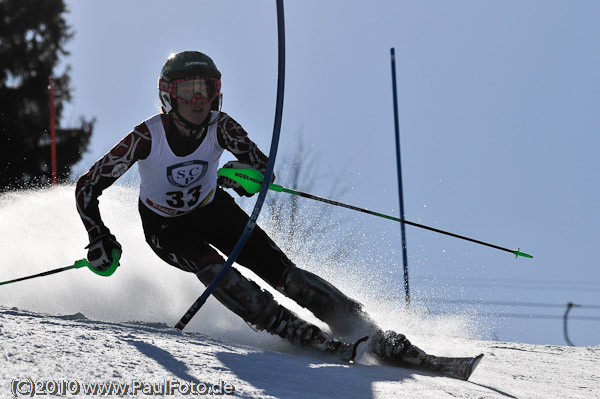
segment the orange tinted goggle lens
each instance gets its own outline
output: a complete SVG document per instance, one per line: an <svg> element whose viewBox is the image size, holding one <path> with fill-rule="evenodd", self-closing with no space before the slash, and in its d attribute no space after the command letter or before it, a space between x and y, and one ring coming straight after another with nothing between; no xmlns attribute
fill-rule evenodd
<svg viewBox="0 0 600 399"><path fill-rule="evenodd" d="M218 95L220 88L220 80L215 78L196 78L185 80L172 82L169 92L179 101L184 102L193 102L199 99L200 100L206 102L212 102Z"/></svg>

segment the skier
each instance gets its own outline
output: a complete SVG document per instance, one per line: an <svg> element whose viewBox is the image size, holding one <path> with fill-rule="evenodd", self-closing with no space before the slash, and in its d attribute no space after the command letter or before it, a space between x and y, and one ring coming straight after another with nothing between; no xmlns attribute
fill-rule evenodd
<svg viewBox="0 0 600 399"><path fill-rule="evenodd" d="M249 217L221 187L233 189L240 196L250 196L236 181L216 175L220 157L224 150L231 152L238 160L227 163L224 167L250 167L265 173L268 159L249 138L242 126L221 110L221 74L211 58L201 52L185 51L170 56L162 68L158 82L161 112L138 125L78 179L76 190L77 209L88 232L88 260L93 268L104 271L113 263L113 254L120 254L122 249L116 238L102 222L98 206L98 197L137 161L140 177L139 209L146 241L155 253L166 263L196 275L203 284L208 285L220 271L225 261L216 249L227 255L231 252L246 225ZM237 260L283 294L309 310L330 327L331 335L302 319L276 301L271 294L241 275L237 269L231 268L213 294L222 304L245 320L252 328L281 336L294 344L310 347L337 355L345 360L353 360L358 344L365 339L356 341L358 334L370 336L368 348L382 359L401 365L431 370L466 379L475 365L461 360L462 369L429 355L412 345L402 334L381 331L363 310L361 305L318 276L295 266L260 227L256 226Z"/></svg>

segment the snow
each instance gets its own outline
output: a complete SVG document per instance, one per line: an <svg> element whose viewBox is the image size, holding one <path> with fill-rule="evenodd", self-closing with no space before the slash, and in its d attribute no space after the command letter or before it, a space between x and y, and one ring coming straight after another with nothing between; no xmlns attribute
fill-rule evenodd
<svg viewBox="0 0 600 399"><path fill-rule="evenodd" d="M359 269L333 274L329 267L320 269L308 266L360 300L374 319L384 328L404 333L415 344L429 353L441 356L469 356L484 353L485 357L468 382L437 376L429 373L380 365L366 354L353 366L323 355L303 352L277 337L254 331L211 297L183 333L172 327L203 290L203 286L192 276L162 263L145 244L136 210L136 188L112 187L100 199L105 222L124 246L122 264L111 278L98 276L82 268L0 287L0 398L10 397L15 378L59 382L138 384L137 396L144 396L141 384L194 383L196 387L234 387L234 396L246 398L301 398L316 397L341 398L600 398L600 347L564 347L480 340L479 335L488 326L469 316L431 316L415 307L410 313L403 311L402 300L369 296L378 277L347 278L361 273ZM4 248L0 282L68 265L85 256L86 234L75 211L72 184L48 190L15 192L0 195L0 235ZM313 322L310 314L277 296L279 300ZM79 395L68 394L64 397L85 396L82 390ZM252 278L250 271L240 270Z"/></svg>
<svg viewBox="0 0 600 399"><path fill-rule="evenodd" d="M188 382L229 385L238 398L298 398L317 397L340 398L552 398L600 398L600 379L598 371L599 348L579 348L458 339L430 343L432 353L439 352L442 346L452 346L457 353L486 353L484 359L468 382L437 376L424 372L366 363L348 365L323 356L266 350L220 340L198 333L183 333L166 325L135 322L105 322L87 319L81 314L63 316L38 313L1 306L0 311L0 357L4 363L0 373L0 397L8 397L13 378L28 378L41 381L76 381L87 384L97 382L133 383Z"/></svg>

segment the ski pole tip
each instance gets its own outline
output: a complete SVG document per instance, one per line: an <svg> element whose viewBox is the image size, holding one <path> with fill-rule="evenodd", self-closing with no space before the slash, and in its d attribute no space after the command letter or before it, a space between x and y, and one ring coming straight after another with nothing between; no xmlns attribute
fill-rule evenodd
<svg viewBox="0 0 600 399"><path fill-rule="evenodd" d="M520 248L512 252L515 254L515 259L519 257L519 256L527 258L533 258L533 256L531 255L520 251Z"/></svg>

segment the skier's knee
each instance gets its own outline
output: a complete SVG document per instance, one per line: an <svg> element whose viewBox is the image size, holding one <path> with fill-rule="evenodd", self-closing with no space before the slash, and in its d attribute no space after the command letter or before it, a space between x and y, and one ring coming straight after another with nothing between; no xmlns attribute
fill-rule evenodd
<svg viewBox="0 0 600 399"><path fill-rule="evenodd" d="M214 290L213 294L219 302L242 318L255 330L262 330L268 327L269 318L275 313L279 305L270 293L262 289L254 282L242 276L240 272L232 267L226 274L219 286ZM210 284L223 267L221 263L206 265L201 271L197 273L197 277L206 285Z"/></svg>
<svg viewBox="0 0 600 399"><path fill-rule="evenodd" d="M281 292L312 312L320 319L327 323L334 334L342 336L348 335L357 329L364 330L365 328L372 329L374 325L360 303L347 296L327 281L314 274L296 267L292 267L286 272L277 288Z"/></svg>
<svg viewBox="0 0 600 399"><path fill-rule="evenodd" d="M291 298L315 308L316 311L322 313L332 313L342 311L357 313L362 311L362 305L356 301L348 297L330 283L318 276L312 273L297 267L292 267L287 271L277 289Z"/></svg>

